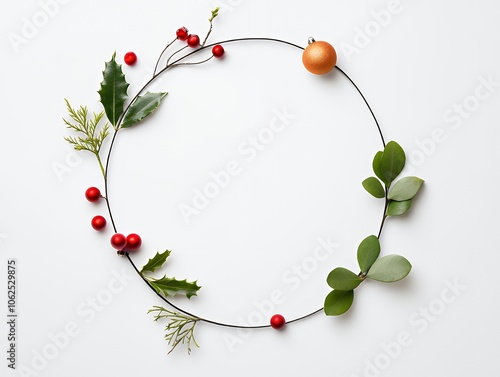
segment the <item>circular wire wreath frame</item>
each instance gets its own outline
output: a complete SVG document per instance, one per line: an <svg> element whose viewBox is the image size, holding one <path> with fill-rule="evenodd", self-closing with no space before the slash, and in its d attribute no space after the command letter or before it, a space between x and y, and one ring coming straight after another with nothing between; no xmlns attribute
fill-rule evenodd
<svg viewBox="0 0 500 377"><path fill-rule="evenodd" d="M204 45L197 49L179 58L157 72L158 64L157 62L153 76L136 94L131 100L118 120L119 125L122 121L124 116L134 102L147 87L163 74L172 68L181 65L189 65L200 64L206 61L195 63L181 63L187 58L217 45L249 41L272 42L287 45L300 50L304 50L304 48L294 43L279 39L273 38L253 37L229 39ZM216 321L201 317L186 310L176 305L157 291L140 271L126 250L123 254L128 260L134 269L152 291L156 293L159 298L176 310L196 320L219 326L230 328L245 329L259 329L272 327L270 324L253 326L245 325L239 325ZM109 179L108 175L112 152L118 132L116 131L113 135L106 160L104 178L105 194L104 196L114 232L116 233L117 229L112 212L108 194ZM385 149L386 143L380 125L370 105L361 90L345 71L336 65L335 69L343 75L353 86L363 101L370 113L375 124L383 146ZM287 325L310 317L322 311L323 307L302 316L286 321ZM386 217L387 204L383 210L382 218L378 232L377 238L380 237ZM164 51L171 45L169 43Z"/></svg>

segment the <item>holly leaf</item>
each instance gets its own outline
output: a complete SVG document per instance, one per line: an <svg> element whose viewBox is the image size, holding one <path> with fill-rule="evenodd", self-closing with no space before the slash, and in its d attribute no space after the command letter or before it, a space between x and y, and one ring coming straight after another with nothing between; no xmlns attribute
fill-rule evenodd
<svg viewBox="0 0 500 377"><path fill-rule="evenodd" d="M388 199L398 201L406 201L411 199L417 194L421 187L424 182L421 178L415 177L409 176L411 177L405 177L397 181L389 191L388 195Z"/></svg>
<svg viewBox="0 0 500 377"><path fill-rule="evenodd" d="M166 250L165 252L161 253L161 255L158 251L155 256L153 258L149 259L147 264L141 268L141 275L145 272L149 272L153 273L159 268L163 266L169 256L170 256L171 252L170 250Z"/></svg>
<svg viewBox="0 0 500 377"><path fill-rule="evenodd" d="M382 180L386 185L386 187L389 187L394 179L400 174L404 167L406 161L406 157L404 152L400 145L394 141L390 141L386 146L380 160L380 172L382 176Z"/></svg>
<svg viewBox="0 0 500 377"><path fill-rule="evenodd" d="M377 260L370 269L367 276L372 279L383 282L394 282L398 281L402 279L408 275L412 267L409 261L405 258L399 255L387 255Z"/></svg>
<svg viewBox="0 0 500 377"><path fill-rule="evenodd" d="M377 259L379 255L380 251L380 243L378 238L374 235L370 235L363 240L360 244L357 251L357 257L359 266L362 272L365 273L371 268L373 264Z"/></svg>
<svg viewBox="0 0 500 377"><path fill-rule="evenodd" d="M103 72L103 81L101 82L100 89L98 92L100 96L100 101L103 105L107 117L112 125L116 128L118 121L124 110L124 104L128 97L127 92L129 85L126 81L121 66L115 62L116 52L115 52L110 61L105 63L105 69Z"/></svg>
<svg viewBox="0 0 500 377"><path fill-rule="evenodd" d="M385 191L382 185L378 179L374 177L369 177L362 182L362 184L366 191L376 198L384 198L385 196Z"/></svg>
<svg viewBox="0 0 500 377"><path fill-rule="evenodd" d="M125 114L124 119L121 125L121 128L127 128L133 126L141 121L145 118L153 113L158 107L163 99L166 95L168 94L164 92L156 93L147 92L146 94L137 98L130 107Z"/></svg>
<svg viewBox="0 0 500 377"><path fill-rule="evenodd" d="M390 201L386 212L387 216L397 216L405 214L410 208L413 201L409 200L405 200L407 201L400 201L402 202L394 201Z"/></svg>
<svg viewBox="0 0 500 377"><path fill-rule="evenodd" d="M354 289L359 286L362 280L358 275L347 269L340 267L331 271L327 278L327 282L329 286L336 290L349 291Z"/></svg>
<svg viewBox="0 0 500 377"><path fill-rule="evenodd" d="M348 291L334 290L328 294L325 300L324 307L325 314L331 316L337 316L343 314L349 310L352 305L354 297L354 291Z"/></svg>
<svg viewBox="0 0 500 377"><path fill-rule="evenodd" d="M197 295L197 292L201 287L197 285L197 282L187 282L187 280L178 280L174 278L169 278L165 276L159 279L149 278L148 277L148 281L157 293L164 295L166 297L173 297L177 295L177 294L184 295L189 299L193 296Z"/></svg>

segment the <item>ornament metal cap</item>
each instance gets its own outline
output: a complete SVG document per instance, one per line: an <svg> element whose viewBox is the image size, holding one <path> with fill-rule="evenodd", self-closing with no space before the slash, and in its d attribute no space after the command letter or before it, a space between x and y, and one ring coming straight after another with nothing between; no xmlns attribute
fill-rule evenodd
<svg viewBox="0 0 500 377"><path fill-rule="evenodd" d="M308 40L308 45L312 44L312 43L316 42L314 38L313 37L309 37Z"/></svg>

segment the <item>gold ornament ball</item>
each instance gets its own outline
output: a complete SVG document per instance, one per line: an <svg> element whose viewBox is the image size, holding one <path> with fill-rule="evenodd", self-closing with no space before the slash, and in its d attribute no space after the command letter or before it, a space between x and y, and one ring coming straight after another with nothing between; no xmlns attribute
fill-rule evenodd
<svg viewBox="0 0 500 377"><path fill-rule="evenodd" d="M321 75L325 74L329 72L335 67L337 60L337 54L333 46L326 42L322 41L314 41L307 46L304 51L302 56L302 60L305 67L308 71L314 74Z"/></svg>

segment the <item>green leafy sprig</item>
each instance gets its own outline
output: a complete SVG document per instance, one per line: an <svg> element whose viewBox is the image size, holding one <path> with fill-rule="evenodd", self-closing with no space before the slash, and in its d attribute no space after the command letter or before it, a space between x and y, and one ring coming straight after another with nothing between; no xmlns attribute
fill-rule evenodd
<svg viewBox="0 0 500 377"><path fill-rule="evenodd" d="M67 127L80 134L85 135L76 137L70 136L63 138L67 141L78 151L88 151L94 154L97 160L103 176L106 174L100 156L100 152L103 142L109 134L109 125L107 122L102 126L99 125L104 116L104 112L97 113L93 113L90 118L87 107L81 106L78 110L72 107L67 99L65 100L70 119L72 120L63 119L63 120Z"/></svg>
<svg viewBox="0 0 500 377"><path fill-rule="evenodd" d="M195 327L199 319L165 309L164 307L159 306L155 306L147 312L149 313L156 313L153 321L157 321L161 319L165 319L169 321L165 329L166 333L164 337L165 339L171 347L169 354L180 344L186 344L188 353L189 355L191 352L191 345L192 343L199 348L194 336Z"/></svg>
<svg viewBox="0 0 500 377"><path fill-rule="evenodd" d="M172 251L167 250L162 253L157 252L155 256L151 259L149 259L148 263L141 269L140 273L154 289L157 293L162 295L165 297L173 297L179 294L186 296L188 299L195 295L196 297L198 291L201 287L197 285L197 281L189 282L186 279L182 280L178 280L175 278L170 278L165 275L160 278L155 278L146 274L147 272L152 273L163 266L166 262Z"/></svg>
<svg viewBox="0 0 500 377"><path fill-rule="evenodd" d="M327 295L324 305L325 314L334 316L344 314L352 305L354 298L354 290L367 278L387 283L399 281L404 278L410 273L412 266L406 258L395 254L379 257L381 249L379 240L386 218L390 216L399 216L405 214L411 206L412 200L420 189L424 181L417 177L405 177L393 183L402 171L406 162L406 156L400 145L394 141L389 141L383 151L376 152L372 166L376 177L369 177L362 182L363 187L375 198L385 198L384 212L378 236L372 235L365 238L360 244L357 251L357 258L361 273L357 274L343 267L338 267L331 271L327 278L327 283L333 290Z"/></svg>

